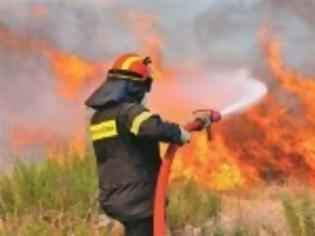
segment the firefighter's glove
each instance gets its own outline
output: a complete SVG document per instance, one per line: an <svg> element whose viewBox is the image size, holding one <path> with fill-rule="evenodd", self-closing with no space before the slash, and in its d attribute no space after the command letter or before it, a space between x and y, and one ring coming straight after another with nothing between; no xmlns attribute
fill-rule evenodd
<svg viewBox="0 0 315 236"><path fill-rule="evenodd" d="M181 127L180 128L181 134L180 138L180 142L182 142L179 144L183 145L187 143L189 143L190 139L191 139L191 135L188 131Z"/></svg>

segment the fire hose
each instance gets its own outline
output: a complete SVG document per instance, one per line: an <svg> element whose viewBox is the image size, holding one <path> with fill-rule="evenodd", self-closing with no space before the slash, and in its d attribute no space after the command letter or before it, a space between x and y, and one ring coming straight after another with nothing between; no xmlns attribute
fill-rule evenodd
<svg viewBox="0 0 315 236"><path fill-rule="evenodd" d="M171 144L167 149L166 153L163 160L158 178L155 196L154 207L154 236L165 236L166 228L166 224L165 220L166 216L165 209L169 178L174 157L178 148L178 145ZM205 128L207 133L208 139L211 139L211 127L211 123L218 122L221 118L220 113L212 110L206 109L200 109L193 112L196 118L192 121L184 126L185 129L190 132L199 131ZM206 117L210 122L210 124L205 124L205 120L200 117Z"/></svg>

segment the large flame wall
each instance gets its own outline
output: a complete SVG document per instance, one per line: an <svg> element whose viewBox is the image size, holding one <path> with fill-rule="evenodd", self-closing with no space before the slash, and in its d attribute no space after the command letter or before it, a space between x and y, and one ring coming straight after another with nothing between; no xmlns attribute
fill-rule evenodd
<svg viewBox="0 0 315 236"><path fill-rule="evenodd" d="M84 2L80 5L69 2L56 5L47 2L37 3L30 2L23 4L0 5L1 12L20 11L19 17L15 18L6 14L0 21L0 38L1 76L0 114L2 151L7 150L2 156L2 165L9 161L13 153L38 147L48 150L54 158L63 161L65 157L57 154L66 145L71 153L83 154L86 144L86 132L87 118L83 102L86 97L103 79L110 62L117 53L131 50L151 55L155 63L156 88L150 105L168 119L183 121L197 103L191 97L191 90L200 90L200 100L209 102L209 106L223 107L226 101L236 98L221 87L230 90L237 90L238 73L227 73L225 77L232 77L219 88L220 80L214 78L212 74L215 63L221 64L221 68L236 68L232 58L240 58L239 65L246 63L246 57L236 56L238 46L225 38L220 45L215 38L220 38L220 28L213 38L213 49L206 44L205 36L208 31L213 35L213 28L201 20L204 14L213 7L230 10L230 5L220 5L210 1L206 4L191 4L191 12L180 16L173 15L174 19L168 19L172 12L187 11L181 4L175 4L179 9L161 11L168 6L163 2L154 6L144 4L143 9L127 4L122 6L114 2ZM214 128L215 136L210 144L204 134L195 134L192 142L181 150L177 156L172 177L174 181L184 178L192 178L203 186L223 190L249 186L253 184L271 182L283 183L295 178L308 184L314 184L315 152L315 112L314 108L315 84L313 76L306 76L289 66L281 49L282 41L274 38L271 32L265 29L260 31L258 43L253 39L249 47L260 49L261 55L246 54L250 59L245 67L253 67L254 62L261 69L257 75L264 78L270 89L269 93L264 99L249 110L230 117ZM256 4L239 4L240 9L256 9ZM83 34L77 40L69 39L71 32L77 37L81 30ZM254 32L258 34L261 22L257 20ZM219 17L212 19L212 24L218 24ZM52 22L60 27L48 29ZM180 38L175 31L180 35L190 35L186 38ZM83 18L85 23L81 25L79 19ZM268 2L267 10L273 9ZM188 23L192 21L196 22L195 26ZM237 42L248 43L236 38ZM147 6L155 10L145 10ZM108 14L104 18L102 10ZM136 6L141 5L135 0ZM201 41L197 41L198 34ZM231 30L230 26L225 28Z"/></svg>

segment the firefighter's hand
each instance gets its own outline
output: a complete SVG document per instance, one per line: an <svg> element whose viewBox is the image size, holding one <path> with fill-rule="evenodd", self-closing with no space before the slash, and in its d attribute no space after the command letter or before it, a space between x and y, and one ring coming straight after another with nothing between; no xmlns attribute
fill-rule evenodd
<svg viewBox="0 0 315 236"><path fill-rule="evenodd" d="M194 112L193 115L194 120L198 119L202 121L203 123L202 129L204 129L210 126L212 122L211 121L211 113L209 111L203 112L205 111L196 111L198 112Z"/></svg>
<svg viewBox="0 0 315 236"><path fill-rule="evenodd" d="M180 128L181 134L180 138L180 142L182 142L179 144L183 145L187 143L189 143L189 142L191 138L191 134L183 128L181 126Z"/></svg>

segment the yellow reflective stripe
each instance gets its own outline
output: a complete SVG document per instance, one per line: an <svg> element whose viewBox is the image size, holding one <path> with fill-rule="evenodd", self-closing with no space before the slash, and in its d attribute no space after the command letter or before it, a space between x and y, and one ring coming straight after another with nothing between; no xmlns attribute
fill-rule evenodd
<svg viewBox="0 0 315 236"><path fill-rule="evenodd" d="M90 128L90 132L92 140L95 141L102 139L107 138L113 137L118 135L117 129L117 125L115 120L108 120L110 121L105 121L101 123L95 125L91 125Z"/></svg>
<svg viewBox="0 0 315 236"><path fill-rule="evenodd" d="M140 130L140 128L143 122L150 118L150 117L154 115L150 112L147 111L140 113L138 116L137 115L133 121L130 132L136 135L138 135L138 134Z"/></svg>
<svg viewBox="0 0 315 236"><path fill-rule="evenodd" d="M124 70L128 70L130 68L131 64L140 59L138 58L140 57L130 57L122 64L121 69Z"/></svg>

